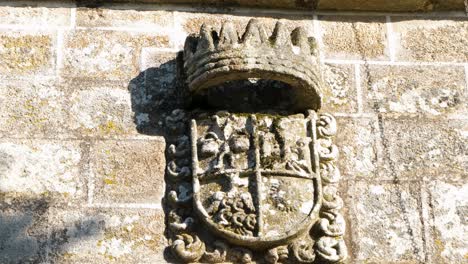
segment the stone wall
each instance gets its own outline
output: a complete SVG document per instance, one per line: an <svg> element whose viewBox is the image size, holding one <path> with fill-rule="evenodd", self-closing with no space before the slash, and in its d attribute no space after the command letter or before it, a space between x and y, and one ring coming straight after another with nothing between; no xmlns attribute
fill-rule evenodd
<svg viewBox="0 0 468 264"><path fill-rule="evenodd" d="M181 50L187 34L196 32L203 22L218 26L225 20L232 20L241 29L251 17L258 17L271 31L276 19L284 19L291 26L304 26L310 35L317 38L325 66L323 71L327 84L323 111L331 112L338 118L339 130L336 143L340 148L340 168L343 174L341 194L345 201L345 214L348 226L346 238L352 263L466 263L468 256L468 155L468 19L466 13L339 13L238 9L195 8L187 6L111 5L97 9L79 8L68 2L38 2L0 1L0 263L165 263L164 213L161 200L164 194L165 142L160 126L171 105L177 78L177 52Z"/></svg>
<svg viewBox="0 0 468 264"><path fill-rule="evenodd" d="M113 2L114 3L147 3L193 5L201 6L230 7L236 7L240 6L266 8L275 9L280 8L306 10L319 10L374 11L390 11L409 12L422 11L426 12L435 11L462 11L466 9L466 0L400 0L396 1L384 0L297 0L225 0L221 1L215 0L77 0L78 4L82 6L99 6L105 3Z"/></svg>

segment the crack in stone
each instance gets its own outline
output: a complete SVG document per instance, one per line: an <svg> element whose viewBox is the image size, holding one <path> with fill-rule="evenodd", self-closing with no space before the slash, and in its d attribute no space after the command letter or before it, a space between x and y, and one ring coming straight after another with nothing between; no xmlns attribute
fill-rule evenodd
<svg viewBox="0 0 468 264"><path fill-rule="evenodd" d="M418 256L420 251L417 246L414 235L414 231L409 220L408 215L409 213L405 205L402 195L401 181L395 171L396 168L394 162L392 161L388 146L388 141L385 137L385 130L383 116L378 110L378 102L374 102L373 107L373 112L377 115L378 121L378 125L379 133L381 141L383 147L384 157L385 160L388 160L392 178L393 178L393 184L396 186L399 206L402 211L402 216L406 226L407 231L411 238L411 244L413 248L413 253ZM352 23L351 25L354 32L356 42L361 58L364 62L364 69L365 74L364 78L367 80L368 88L370 88L372 83L372 77L370 73L370 67L367 60L365 56L365 50L361 40L355 23ZM424 263L422 262L419 260L420 263Z"/></svg>

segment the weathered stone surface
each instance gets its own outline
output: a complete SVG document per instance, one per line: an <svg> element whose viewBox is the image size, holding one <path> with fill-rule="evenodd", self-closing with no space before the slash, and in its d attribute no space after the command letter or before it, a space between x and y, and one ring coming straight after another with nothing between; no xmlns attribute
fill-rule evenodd
<svg viewBox="0 0 468 264"><path fill-rule="evenodd" d="M414 264L423 262L425 256L421 217L419 210L420 188L420 184L415 183L389 184L383 183L375 184L360 181L351 183L348 196L348 202L351 206L350 213L353 220L351 229L354 253L356 258L356 263L408 263Z"/></svg>
<svg viewBox="0 0 468 264"><path fill-rule="evenodd" d="M227 21L232 22L235 28L239 33L243 32L251 17L249 16L222 14L214 14L186 13L181 12L177 13L178 21L185 34L180 36L177 38L180 42L179 46L183 47L186 35L194 33L198 34L200 31L200 27L204 24L211 26L218 31L221 27L221 25ZM300 16L298 15L291 17L285 17L272 15L270 16L258 16L256 17L264 26L268 34L270 35L275 27L275 23L280 19L285 25L287 29L291 31L297 27L303 27L306 31L308 36L313 36L313 25L311 17Z"/></svg>
<svg viewBox="0 0 468 264"><path fill-rule="evenodd" d="M149 122L148 118L142 112L135 113L134 106L144 104L143 99L153 103L157 98L148 99L137 97L136 93L132 93L128 91L130 84L125 82L99 82L65 81L59 82L49 79L31 80L12 80L4 81L0 86L0 136L6 137L25 138L73 137L77 138L88 137L104 137L108 138L123 137L132 137L141 136L136 128ZM151 86L164 81L153 76ZM173 75L167 75L163 79L174 79ZM143 87L138 87L140 93L144 91ZM161 87L152 86L153 90ZM168 84L160 84L167 88ZM157 76L163 76L161 71Z"/></svg>
<svg viewBox="0 0 468 264"><path fill-rule="evenodd" d="M431 0L405 0L399 1L377 0L319 0L317 6L318 9L345 10L375 11L429 11L433 9L433 5L431 4Z"/></svg>
<svg viewBox="0 0 468 264"><path fill-rule="evenodd" d="M312 10L316 9L323 10L340 10L379 11L421 11L444 10L447 8L450 10L463 10L463 0L449 0L450 4L441 5L440 2L446 0L402 0L398 1L376 0L319 0L315 1L305 0L300 1L294 0L277 0L273 1L267 0L226 0L222 1L210 0L125 0L110 0L106 1L86 0L81 2L81 4L92 6L98 6L105 2L121 2L144 3L155 3L188 4L221 8L226 7L250 7L273 8L287 8L305 10Z"/></svg>
<svg viewBox="0 0 468 264"><path fill-rule="evenodd" d="M355 78L354 65L325 64L322 70L324 78L323 95L323 104L321 111L333 113L353 113L357 112L357 93L355 85Z"/></svg>
<svg viewBox="0 0 468 264"><path fill-rule="evenodd" d="M324 48L322 52L326 58L339 59L360 59L383 60L388 58L387 39L385 21L385 17L361 17L357 16L347 17L324 16L319 17Z"/></svg>
<svg viewBox="0 0 468 264"><path fill-rule="evenodd" d="M382 149L377 118L337 118L339 131L338 129L336 143L340 149L340 158L338 163L342 173L343 177L349 180L361 179L370 180L380 180L378 170L382 165Z"/></svg>
<svg viewBox="0 0 468 264"><path fill-rule="evenodd" d="M399 113L404 114L436 116L440 115L449 116L462 116L466 114L468 110L466 102L468 97L466 89L464 67L415 66L389 66L372 65L368 66L361 66L362 86L365 113L366 112Z"/></svg>
<svg viewBox="0 0 468 264"><path fill-rule="evenodd" d="M0 136L4 137L8 136L13 137L26 138L47 137L63 135L67 133L66 125L68 118L67 104L65 98L65 92L58 88L57 82L46 79L42 80L37 79L35 80L5 80L0 83Z"/></svg>
<svg viewBox="0 0 468 264"><path fill-rule="evenodd" d="M432 258L434 263L450 263L457 264L466 263L468 252L468 243L466 239L468 235L468 185L466 182L467 176L466 174L464 180L459 183L448 183L441 181L432 181L428 183L431 210L432 210L429 221L429 228L433 236L433 240L430 246L433 250L433 254Z"/></svg>
<svg viewBox="0 0 468 264"><path fill-rule="evenodd" d="M26 25L45 26L52 27L50 26L65 27L70 25L70 16L72 4L60 3L59 5L44 1L36 1L32 2L18 1L0 1L0 24ZM4 6L4 2L8 2L8 4Z"/></svg>
<svg viewBox="0 0 468 264"><path fill-rule="evenodd" d="M80 165L82 154L79 141L56 141L36 140L32 141L28 140L8 140L2 139L0 143L0 192L5 193L12 193L16 192L25 194L36 195L58 195L64 203L83 198L86 193L85 184L80 172Z"/></svg>
<svg viewBox="0 0 468 264"><path fill-rule="evenodd" d="M145 29L155 31L162 31L167 30L173 27L173 12L167 11L159 11L126 9L125 6L116 6L118 7L113 9L103 8L77 8L76 21L77 26L92 27L116 27L133 28L136 30L140 30Z"/></svg>
<svg viewBox="0 0 468 264"><path fill-rule="evenodd" d="M392 18L393 29L396 42L396 55L398 60L413 61L434 61L457 62L468 62L468 22L464 19L428 19L401 17Z"/></svg>
<svg viewBox="0 0 468 264"><path fill-rule="evenodd" d="M160 116L162 114L160 109L166 109L172 106L177 98L177 84L181 82L181 80L177 80L177 65L176 58L177 54L173 52L166 52L151 48L147 48L142 50L142 62L141 69L143 74L142 78L145 81L140 85L136 80L132 83L135 83L131 90L132 96L132 106L135 110L137 115L141 116L141 122L139 123L139 127L143 127L147 125L151 126L153 120L150 120L151 115L147 113L155 113Z"/></svg>
<svg viewBox="0 0 468 264"><path fill-rule="evenodd" d="M274 8L306 8L304 7L312 8L314 3L311 1L306 0L304 1L282 0L268 1L270 0L253 0L249 1L241 0L226 0L221 2L216 0L158 0L112 0L107 2L113 2L154 3L160 3L183 4L192 4L195 6L206 6L222 8L222 7L237 6L259 7ZM88 1L93 2L94 0Z"/></svg>
<svg viewBox="0 0 468 264"><path fill-rule="evenodd" d="M465 1L463 0L436 0L434 5L434 9L439 10L463 10L466 8L465 5Z"/></svg>
<svg viewBox="0 0 468 264"><path fill-rule="evenodd" d="M165 35L155 35L130 32L114 31L106 31L77 30L68 33L65 37L64 60L64 66L61 72L63 76L83 79L116 80L128 80L138 75L140 53L142 47L167 47L169 44L169 38Z"/></svg>
<svg viewBox="0 0 468 264"><path fill-rule="evenodd" d="M164 230L162 210L137 209L131 210L103 209L70 210L55 210L51 212L48 223L51 227L49 260L55 263L140 263L148 264L153 263L166 263L163 258L163 248L167 243L163 235Z"/></svg>
<svg viewBox="0 0 468 264"><path fill-rule="evenodd" d="M0 33L0 62L0 75L7 75L10 77L15 77L15 75L24 75L28 74L45 75L50 75L54 73L55 67L55 53L53 49L55 46L55 36L49 33L18 31L9 30L9 31L2 30Z"/></svg>
<svg viewBox="0 0 468 264"><path fill-rule="evenodd" d="M133 137L138 135L136 128L139 121L134 116L132 109L131 94L123 87L119 88L117 84L111 85L94 86L89 87L81 83L81 89L77 89L69 95L69 100L70 104L69 109L70 117L67 121L70 130L79 137L85 136L96 137Z"/></svg>
<svg viewBox="0 0 468 264"><path fill-rule="evenodd" d="M175 258L183 263L218 263L222 262L259 263L302 263L325 262L341 263L347 259L347 249L343 237L346 225L340 210L344 204L338 193L340 171L337 165L338 149L332 142L337 130L335 118L328 114L317 115L314 110L319 109L322 99L322 77L316 40L308 37L305 29L300 27L290 31L285 23L278 22L270 35L261 20L251 19L242 32L230 21L224 22L219 30L203 23L198 34L188 36L184 45L183 64L185 82L195 107L210 107L219 111L196 110L189 113L178 109L166 118L168 138L166 177L167 225L171 242L170 250Z"/></svg>
<svg viewBox="0 0 468 264"><path fill-rule="evenodd" d="M90 157L91 161L91 174L94 180L94 200L98 203L146 203L161 204L165 189L164 184L164 170L166 165L164 155L165 143L159 140L142 141L142 140L121 141L111 140L106 140L102 141L97 141L92 145Z"/></svg>
<svg viewBox="0 0 468 264"><path fill-rule="evenodd" d="M284 263L319 262L329 262L342 263L347 257L347 250L344 242L345 222L340 212L343 202L337 191L341 173L337 167L338 149L332 142L336 131L336 121L328 114L317 115L312 110L307 117L301 114L285 116L257 114L248 115L219 112L215 115L200 114L191 121L190 139L182 133L168 149L167 181L168 185L166 192L169 236L173 237L171 251L183 263L213 263L226 262L242 263L261 262L263 258L268 263L276 263L280 257ZM319 159L314 161L309 143L315 145ZM317 192L320 185L323 190L322 198L323 204L317 203ZM320 169L321 183L314 181ZM312 162L319 163L319 169L312 169ZM316 134L308 131L309 127L316 128ZM187 234L187 229L195 232Z"/></svg>
<svg viewBox="0 0 468 264"><path fill-rule="evenodd" d="M320 73L320 66L317 43L315 39L307 36L306 29L299 27L291 31L280 20L276 23L274 31L269 35L261 21L257 19L251 19L244 30L238 32L232 22L225 22L219 30L211 29L209 25L204 24L200 29L199 35L189 36L185 42L183 58L187 87L192 96L198 99L202 99L210 106L220 110L224 109L245 112L267 111L269 109L296 112L304 111L308 109L316 110L320 108L322 96L322 77ZM282 101L276 100L282 97Z"/></svg>
<svg viewBox="0 0 468 264"><path fill-rule="evenodd" d="M173 52L166 52L155 49L147 48L149 49L143 49L142 56L142 64L141 68L145 73L145 81L146 91L148 94L147 100L153 101L166 96L168 95L162 93L171 93L171 90L175 90L177 74L177 65L176 58L177 54ZM152 106L157 107L158 103Z"/></svg>
<svg viewBox="0 0 468 264"><path fill-rule="evenodd" d="M46 263L48 250L47 246L48 230L47 219L48 215L49 203L48 199L40 196L16 195L10 195L0 194L0 263Z"/></svg>
<svg viewBox="0 0 468 264"><path fill-rule="evenodd" d="M213 27L213 29L219 32L223 23L228 21L232 23L236 31L241 35L238 36L242 38L242 34L251 17L250 16L223 14L195 13L187 13L179 12L176 15L178 24L177 26L183 31L175 36L171 36L171 39L176 43L176 47L183 48L185 40L187 35L200 33L200 29L203 24ZM281 18L281 22L285 24L286 28L290 31L297 27L303 27L309 37L314 35L312 19L310 17L300 16L289 17L283 18L285 17L270 15L272 16L256 16L255 18L261 22L269 36L272 33L276 22Z"/></svg>
<svg viewBox="0 0 468 264"><path fill-rule="evenodd" d="M196 1L210 4L200 8L195 5L151 5L105 5L98 9L76 8L71 1L0 1L0 178L0 263L166 263L173 259L163 259L164 247L168 244L163 237L165 222L163 212L145 207L159 207L164 186L162 180L163 168L145 161L164 164L164 147L159 133L143 131L138 128L165 128L167 124L161 117L176 106L167 97L174 92L176 77L175 51L182 49L185 38L189 33L198 33L202 22L220 29L222 21L231 20L238 31L246 25L250 16L258 16L270 35L276 18L284 18L288 30L304 25L308 36L314 36L313 14L307 11L313 1ZM433 10L457 8L457 13L403 15L388 13L395 8L431 9L431 5L406 5L410 1L387 1L376 7L379 0L335 1L338 8L385 8L386 14L352 13L332 16L322 11L317 24L322 28L327 58L347 61L350 65L328 64L321 69L330 90L324 89L323 111L338 113L338 134L333 141L339 148L338 166L345 182L341 182L340 196L350 196L345 203L347 233L345 237L353 263L380 264L465 263L468 251L466 222L467 136L468 132L464 65L468 60L463 0L431 0ZM364 114L358 113L353 59L388 60L386 26L392 26L395 61L361 65L361 88ZM269 8L301 6L300 12L238 8L259 5ZM110 209L90 209L87 201L88 183L94 197L93 206L106 206ZM318 1L318 9L325 8L324 1ZM419 202L419 189L424 189L423 198ZM385 14L393 23L385 26ZM419 219L421 207L427 218ZM114 170L119 177L111 184ZM84 1L77 3L93 2L99 6L103 1ZM427 235L422 246L422 231ZM356 22L356 34L350 22ZM133 207L121 211L118 207ZM424 179L426 186L418 185Z"/></svg>
<svg viewBox="0 0 468 264"><path fill-rule="evenodd" d="M157 48L142 48L142 54L141 69L142 71L153 68L158 68L165 67L167 70L163 77L166 78L172 78L171 81L176 78L176 65L174 64L177 54L176 52L163 51ZM172 62L169 68L168 62Z"/></svg>
<svg viewBox="0 0 468 264"><path fill-rule="evenodd" d="M411 179L415 180L424 179L445 179L454 181L466 178L466 171L468 171L468 165L466 158L466 153L468 153L467 135L468 127L467 120L437 120L418 118L401 118L397 119L385 118L382 124L382 132L385 138L383 143L385 147L384 154L385 166L380 170L384 173L383 178L394 179Z"/></svg>

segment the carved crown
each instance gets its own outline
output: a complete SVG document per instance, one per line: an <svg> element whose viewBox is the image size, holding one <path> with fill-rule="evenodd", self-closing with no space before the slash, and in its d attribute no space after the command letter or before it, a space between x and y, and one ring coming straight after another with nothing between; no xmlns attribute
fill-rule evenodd
<svg viewBox="0 0 468 264"><path fill-rule="evenodd" d="M184 67L189 91L196 94L204 90L230 81L259 79L279 81L291 87L291 94L287 94L293 99L294 110L316 109L320 108L321 100L321 89L322 83L320 71L320 64L315 39L307 37L306 31L300 27L290 31L283 22L278 21L270 37L267 33L265 28L259 20L251 19L248 24L243 34L239 34L232 23L225 21L219 32L206 24L202 25L199 35L190 35L186 41L184 51Z"/></svg>

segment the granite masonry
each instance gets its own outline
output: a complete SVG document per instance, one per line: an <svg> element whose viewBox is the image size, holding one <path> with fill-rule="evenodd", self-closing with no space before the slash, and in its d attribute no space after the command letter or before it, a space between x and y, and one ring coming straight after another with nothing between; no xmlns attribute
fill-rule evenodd
<svg viewBox="0 0 468 264"><path fill-rule="evenodd" d="M166 228L167 218L165 173L168 162L167 120L178 120L181 112L175 109L188 107L178 87L182 86L184 41L189 34L198 33L203 23L218 29L228 20L238 32L243 31L251 18L257 18L271 35L278 19L290 30L301 26L307 35L316 39L324 85L321 112L331 113L336 119L338 130L332 141L340 148L337 164L342 176L336 191L343 200L342 214L346 220L344 239L347 246L348 263L376 264L467 263L468 257L468 18L463 1L407 1L408 7L383 6L392 1L368 1L380 8L365 8L366 12L342 11L322 11L330 5L348 10L358 10L354 1L314 1L319 11L288 9L288 3L305 1L278 1L278 6L266 8L265 1L251 1L256 7L179 5L142 3L84 4L80 1L0 1L0 263L177 263L168 247L171 239Z"/></svg>

